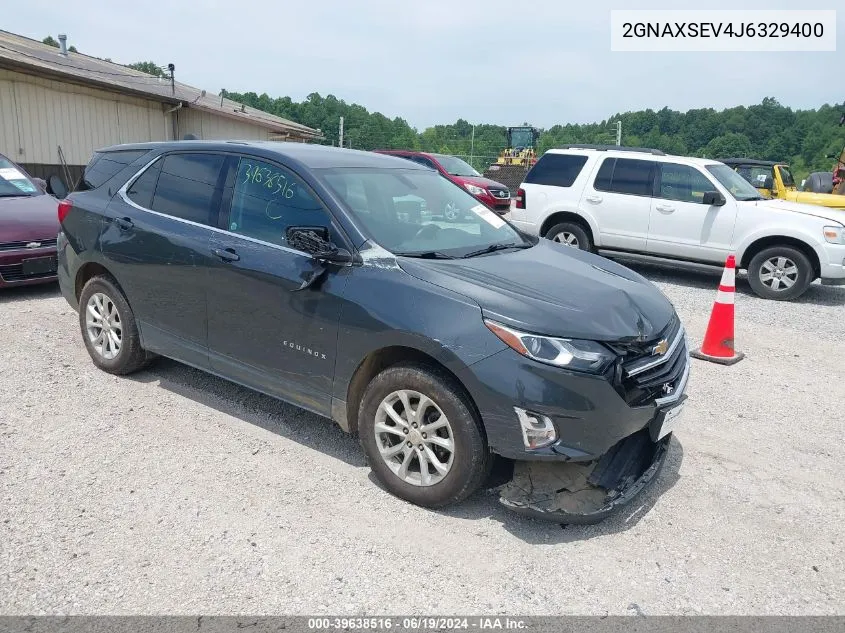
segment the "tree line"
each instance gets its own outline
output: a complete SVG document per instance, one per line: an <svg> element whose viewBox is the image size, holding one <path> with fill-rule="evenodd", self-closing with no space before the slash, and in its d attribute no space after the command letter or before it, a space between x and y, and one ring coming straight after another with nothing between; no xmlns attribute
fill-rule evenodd
<svg viewBox="0 0 845 633"><path fill-rule="evenodd" d="M845 145L845 128L839 125L845 104L823 105L817 109L793 110L770 97L755 105L734 107L719 111L712 108L695 109L684 112L664 108L618 113L597 123L583 124L560 124L541 130L538 145L539 152L570 143L615 144L615 122L622 120L622 145L659 149L672 154L712 158L745 157L790 162L796 177L804 177L812 171L829 171L833 163L830 155L839 155ZM367 150L382 148L419 150L473 157L474 167L483 169L506 145L506 126L486 124L473 125L459 118L454 124L438 125L418 131L401 117L389 118L378 112L371 112L359 104L349 104L333 95L310 94L300 103L288 97L273 98L253 92L239 93L223 91L227 98L322 131L325 143L337 145L339 117L344 116L344 145Z"/></svg>

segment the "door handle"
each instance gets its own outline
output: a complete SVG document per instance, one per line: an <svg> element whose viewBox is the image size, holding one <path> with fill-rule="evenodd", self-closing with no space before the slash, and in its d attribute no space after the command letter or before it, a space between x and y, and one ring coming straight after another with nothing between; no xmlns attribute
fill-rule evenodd
<svg viewBox="0 0 845 633"><path fill-rule="evenodd" d="M602 202L602 197L600 196L591 195L586 197L586 201L593 203L598 203Z"/></svg>
<svg viewBox="0 0 845 633"><path fill-rule="evenodd" d="M130 218L126 217L122 218L115 218L114 222L120 230L126 231L134 228L134 224Z"/></svg>
<svg viewBox="0 0 845 633"><path fill-rule="evenodd" d="M230 248L224 249L218 249L216 248L211 250L212 254L218 257L224 261L239 261L240 257L234 250Z"/></svg>
<svg viewBox="0 0 845 633"><path fill-rule="evenodd" d="M658 205L655 207L658 211L666 213L671 213L675 211L675 207L671 206L663 205Z"/></svg>

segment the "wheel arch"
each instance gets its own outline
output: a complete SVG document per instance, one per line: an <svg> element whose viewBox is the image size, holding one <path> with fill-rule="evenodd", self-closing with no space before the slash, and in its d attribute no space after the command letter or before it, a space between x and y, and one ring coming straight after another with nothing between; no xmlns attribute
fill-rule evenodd
<svg viewBox="0 0 845 633"><path fill-rule="evenodd" d="M747 269L747 268L754 256L764 249L775 246L789 246L797 249L804 253L809 259L813 268L813 279L818 278L821 273L821 268L819 255L813 247L805 241L797 238L779 235L772 235L758 238L752 242L743 250L739 260L739 268Z"/></svg>
<svg viewBox="0 0 845 633"><path fill-rule="evenodd" d="M591 240L592 244L596 245L596 236L598 232L593 227L589 219L579 213L561 210L551 213L543 222L538 233L540 237L544 237L553 226L559 223L568 221L576 223L582 227L587 233Z"/></svg>
<svg viewBox="0 0 845 633"><path fill-rule="evenodd" d="M353 434L358 432L358 412L363 395L367 387L373 378L387 368L404 362L415 362L432 368L446 375L456 388L462 391L475 414L480 418L480 412L470 392L454 371L434 356L420 349L404 345L389 345L372 351L365 356L354 372L348 384L346 394L346 430ZM485 433L483 423L480 428Z"/></svg>
<svg viewBox="0 0 845 633"><path fill-rule="evenodd" d="M109 276L116 285L120 288L120 286L109 269L99 262L93 261L89 261L79 267L76 273L74 284L74 293L78 302L81 295L82 290L87 282L92 278L96 276L105 275Z"/></svg>

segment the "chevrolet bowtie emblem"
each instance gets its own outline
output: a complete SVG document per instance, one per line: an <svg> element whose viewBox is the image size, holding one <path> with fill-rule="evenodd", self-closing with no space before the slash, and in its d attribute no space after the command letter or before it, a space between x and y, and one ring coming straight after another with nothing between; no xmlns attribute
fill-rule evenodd
<svg viewBox="0 0 845 633"><path fill-rule="evenodd" d="M33 241L26 244L26 248L31 249L37 248L41 247L41 242L39 242Z"/></svg>
<svg viewBox="0 0 845 633"><path fill-rule="evenodd" d="M657 344L652 348L652 355L660 355L665 354L668 349L668 344L667 340L663 339Z"/></svg>

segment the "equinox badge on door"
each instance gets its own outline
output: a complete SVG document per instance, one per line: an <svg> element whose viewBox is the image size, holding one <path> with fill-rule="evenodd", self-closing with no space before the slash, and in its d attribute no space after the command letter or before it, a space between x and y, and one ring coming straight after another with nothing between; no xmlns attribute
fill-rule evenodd
<svg viewBox="0 0 845 633"><path fill-rule="evenodd" d="M282 345L303 353L313 356L313 357L325 360L327 355L316 350L311 349L296 343L285 340Z"/></svg>

